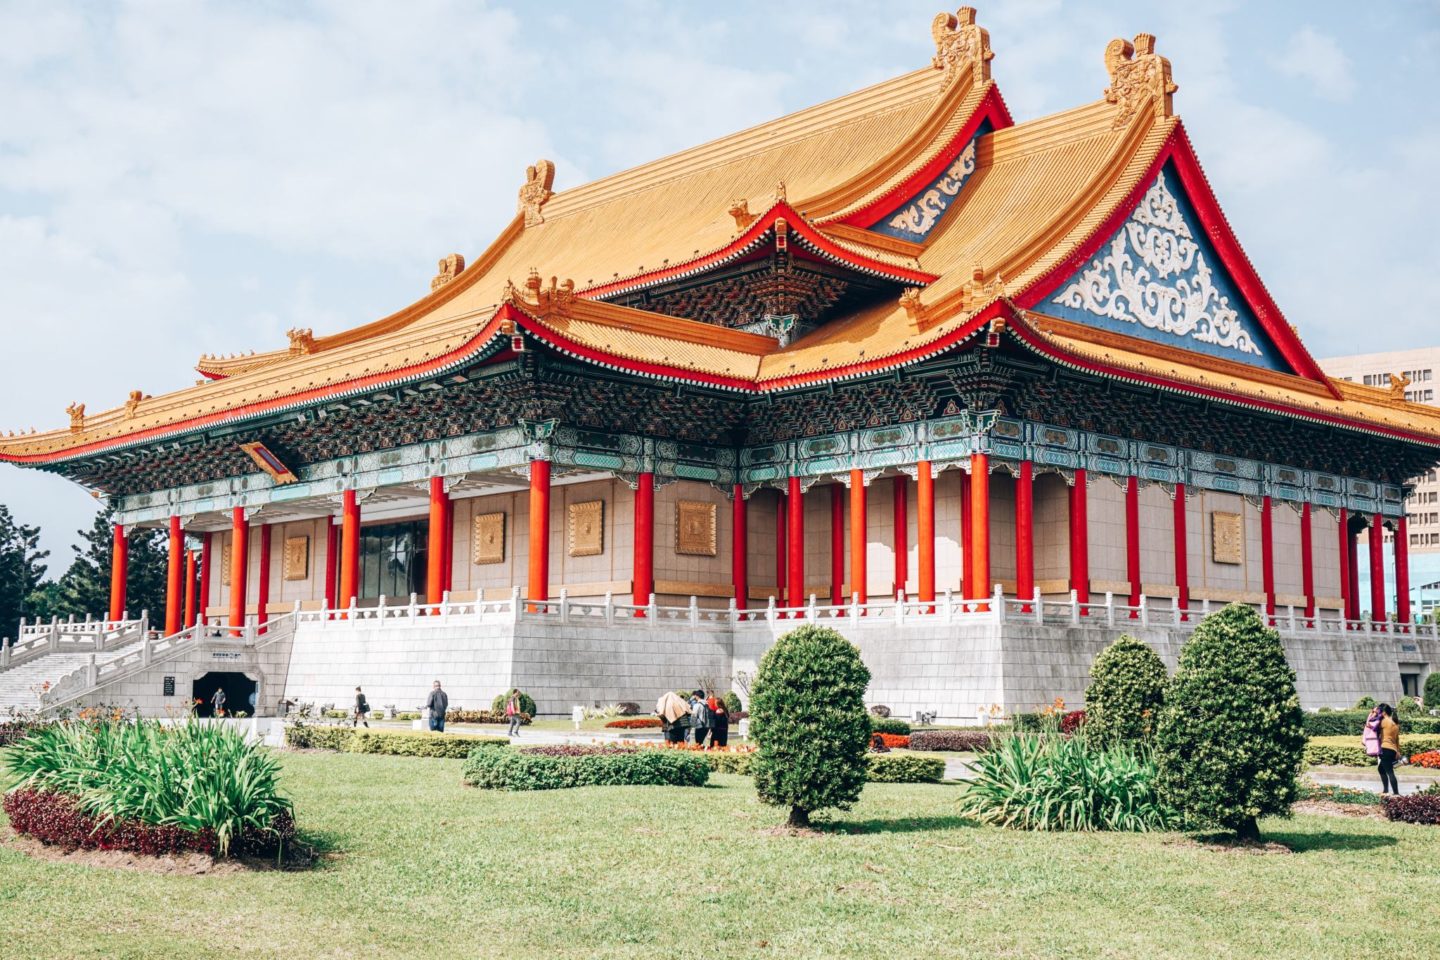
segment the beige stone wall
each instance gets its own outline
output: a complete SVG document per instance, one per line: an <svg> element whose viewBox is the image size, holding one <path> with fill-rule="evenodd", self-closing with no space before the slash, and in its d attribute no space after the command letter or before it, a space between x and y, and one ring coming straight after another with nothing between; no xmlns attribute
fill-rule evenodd
<svg viewBox="0 0 1440 960"><path fill-rule="evenodd" d="M1292 603L1303 608L1304 604L1302 556L1301 551L1301 516L1298 503L1293 506L1285 501L1272 501L1272 525L1275 584L1278 605L1283 606Z"/></svg>
<svg viewBox="0 0 1440 960"><path fill-rule="evenodd" d="M1175 590L1174 541L1174 501L1172 495L1162 485L1153 483L1140 486L1138 493L1140 529L1140 560L1141 582L1147 593L1168 597Z"/></svg>
<svg viewBox="0 0 1440 960"><path fill-rule="evenodd" d="M1092 583L1092 591L1112 591L1119 593L1128 591L1126 559L1125 487L1108 477L1091 477L1088 489L1089 572Z"/></svg>
<svg viewBox="0 0 1440 960"><path fill-rule="evenodd" d="M990 480L990 583L976 586L976 592L991 593L996 583L1001 583L1008 594L1015 591L1016 565L1015 488L1015 477L1004 471L992 473Z"/></svg>
<svg viewBox="0 0 1440 960"><path fill-rule="evenodd" d="M726 607L733 592L733 574L732 503L723 493L711 485L692 481L680 481L657 488L655 499L654 572L658 602L671 605L688 601L689 595L697 595L701 605ZM716 517L716 553L714 557L677 553L677 512L680 501L706 503L714 506ZM633 567L633 548L627 569Z"/></svg>
<svg viewBox="0 0 1440 960"><path fill-rule="evenodd" d="M1324 509L1312 507L1312 544L1315 591L1323 609L1338 609L1342 591L1340 571L1339 523L1336 513Z"/></svg>
<svg viewBox="0 0 1440 960"><path fill-rule="evenodd" d="M453 500L454 526L452 564L452 591L458 596L467 597L473 594L482 598L500 593L508 594L514 584L525 586L528 574L529 537L528 522L529 491L522 491ZM475 564L474 525L475 517L499 512L504 515L503 561Z"/></svg>
<svg viewBox="0 0 1440 960"><path fill-rule="evenodd" d="M1033 495L1034 507L1036 580L1041 589L1054 593L1068 593L1068 586L1058 590L1048 590L1048 583L1068 583L1070 574L1069 549L1069 504L1070 488L1058 474L1046 473L1034 476Z"/></svg>
<svg viewBox="0 0 1440 960"><path fill-rule="evenodd" d="M963 472L957 468L941 472L935 476L936 582L937 596L949 588L956 596L960 595L962 578L962 558L961 500Z"/></svg>
<svg viewBox="0 0 1440 960"><path fill-rule="evenodd" d="M778 491L770 489L762 489L751 495L747 502L747 550L748 560L747 573L752 605L763 605L766 599L774 595L776 584L776 513L780 495Z"/></svg>

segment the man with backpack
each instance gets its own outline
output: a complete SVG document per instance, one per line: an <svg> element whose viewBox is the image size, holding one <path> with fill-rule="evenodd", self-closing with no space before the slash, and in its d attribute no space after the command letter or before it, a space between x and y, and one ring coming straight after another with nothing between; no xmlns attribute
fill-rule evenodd
<svg viewBox="0 0 1440 960"><path fill-rule="evenodd" d="M352 729L362 722L368 730L368 715L370 710L367 699L361 688L358 685L355 689L355 701L352 714Z"/></svg>

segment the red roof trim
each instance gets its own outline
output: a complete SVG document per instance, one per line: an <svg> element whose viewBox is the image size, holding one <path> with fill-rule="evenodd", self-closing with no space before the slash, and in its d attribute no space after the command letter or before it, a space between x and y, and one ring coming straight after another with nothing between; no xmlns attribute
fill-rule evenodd
<svg viewBox="0 0 1440 960"><path fill-rule="evenodd" d="M1028 310L1041 301L1087 262L1136 209L1146 191L1168 161L1172 161L1204 231L1219 256L1222 263L1256 317L1291 369L1301 377L1322 384L1335 400L1341 396L1290 327L1244 251L1224 215L1199 163L1182 125L1178 124L1132 191L1079 247L1014 297L1016 304Z"/></svg>
<svg viewBox="0 0 1440 960"><path fill-rule="evenodd" d="M921 189L936 179L947 166L952 163L974 136L983 121L988 119L995 130L1013 126L1013 121L996 86L992 85L963 127L936 156L897 186L874 198L859 208L837 219L818 221L822 223L839 223L863 229L867 229L916 195Z"/></svg>

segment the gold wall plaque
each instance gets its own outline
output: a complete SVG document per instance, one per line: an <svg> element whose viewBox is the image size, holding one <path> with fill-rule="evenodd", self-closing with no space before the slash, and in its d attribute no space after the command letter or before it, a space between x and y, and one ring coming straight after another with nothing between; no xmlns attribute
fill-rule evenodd
<svg viewBox="0 0 1440 960"><path fill-rule="evenodd" d="M220 559L220 576L221 584L228 587L231 583L231 574L233 550L233 534L221 542Z"/></svg>
<svg viewBox="0 0 1440 960"><path fill-rule="evenodd" d="M307 579L309 574L308 566L310 537L306 536L297 536L285 538L282 560L282 578L287 581L297 581Z"/></svg>
<svg viewBox="0 0 1440 960"><path fill-rule="evenodd" d="M479 565L503 563L505 555L505 514L501 512L474 515L472 522L472 544L473 564Z"/></svg>
<svg viewBox="0 0 1440 960"><path fill-rule="evenodd" d="M1211 513L1212 529L1212 560L1218 564L1240 565L1244 563L1244 533L1242 514L1216 511Z"/></svg>
<svg viewBox="0 0 1440 960"><path fill-rule="evenodd" d="M604 500L569 504L569 556L574 557L594 556L603 554L603 516Z"/></svg>
<svg viewBox="0 0 1440 960"><path fill-rule="evenodd" d="M682 555L717 556L717 540L716 531L717 509L714 503L681 500L676 503L676 553Z"/></svg>

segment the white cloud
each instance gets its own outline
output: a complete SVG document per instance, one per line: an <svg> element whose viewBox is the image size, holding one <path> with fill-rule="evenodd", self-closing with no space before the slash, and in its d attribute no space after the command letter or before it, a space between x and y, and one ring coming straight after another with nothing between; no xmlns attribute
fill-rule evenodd
<svg viewBox="0 0 1440 960"><path fill-rule="evenodd" d="M1356 84L1351 69L1351 62L1335 39L1307 25L1291 36L1284 49L1275 60L1275 66L1282 74L1309 82L1318 95L1337 102L1349 101L1353 96Z"/></svg>

